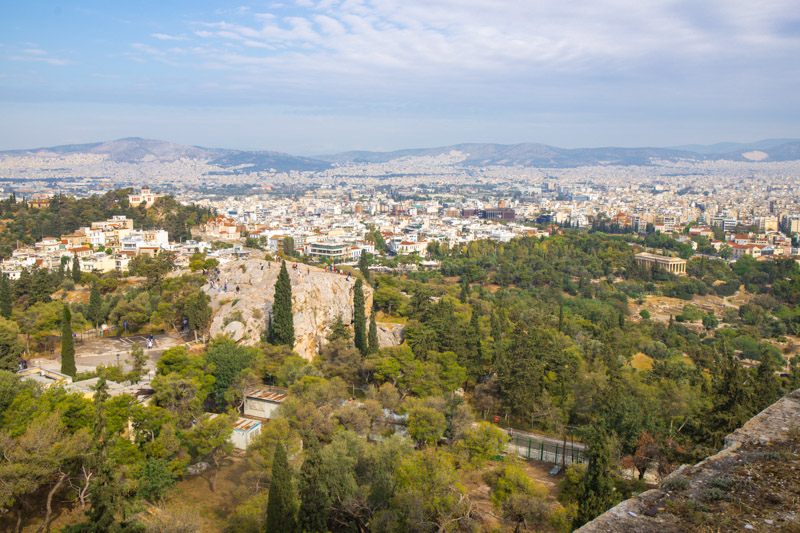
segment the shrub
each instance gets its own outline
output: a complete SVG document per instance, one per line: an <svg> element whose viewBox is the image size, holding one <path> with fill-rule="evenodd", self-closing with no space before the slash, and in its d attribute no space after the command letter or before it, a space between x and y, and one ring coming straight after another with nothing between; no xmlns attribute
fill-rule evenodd
<svg viewBox="0 0 800 533"><path fill-rule="evenodd" d="M672 476L664 481L661 486L662 490L671 491L679 491L687 489L689 486L689 482L685 477L681 476Z"/></svg>

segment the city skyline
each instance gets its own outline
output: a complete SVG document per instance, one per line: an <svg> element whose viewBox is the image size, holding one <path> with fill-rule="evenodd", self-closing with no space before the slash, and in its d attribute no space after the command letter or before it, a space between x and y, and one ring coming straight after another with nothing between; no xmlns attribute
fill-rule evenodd
<svg viewBox="0 0 800 533"><path fill-rule="evenodd" d="M657 6L621 1L570 4L543 2L528 6L518 2L437 2L298 1L291 4L264 1L222 10L215 2L145 3L139 10L89 1L54 7L49 1L4 5L0 47L0 103L6 119L0 138L0 150L105 140L133 136L167 139L183 144L313 155L356 149L389 150L470 142L536 142L568 148L606 146L664 146L798 136L798 71L794 55L800 35L800 22L791 18L791 2L760 4L706 2L702 6L675 2Z"/></svg>

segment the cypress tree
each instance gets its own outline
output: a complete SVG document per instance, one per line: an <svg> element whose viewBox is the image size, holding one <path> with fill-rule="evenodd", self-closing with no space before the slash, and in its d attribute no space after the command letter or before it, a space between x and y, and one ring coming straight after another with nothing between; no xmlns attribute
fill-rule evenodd
<svg viewBox="0 0 800 533"><path fill-rule="evenodd" d="M96 327L97 327L101 318L102 308L102 297L96 283L92 285L89 302L87 311L88 317L94 325Z"/></svg>
<svg viewBox="0 0 800 533"><path fill-rule="evenodd" d="M364 298L363 291L363 283L361 279L357 279L355 284L353 301L354 309L354 342L356 347L363 356L367 354L366 322Z"/></svg>
<svg viewBox="0 0 800 533"><path fill-rule="evenodd" d="M377 322L376 315L374 309L372 309L370 317L370 321L368 333L368 353L371 354L379 352L379 345L377 329Z"/></svg>
<svg viewBox="0 0 800 533"><path fill-rule="evenodd" d="M760 411L773 403L782 395L781 384L781 380L776 374L780 366L779 357L768 350L762 349L760 363L757 369L755 379L755 385L753 393L754 405L754 411Z"/></svg>
<svg viewBox="0 0 800 533"><path fill-rule="evenodd" d="M293 346L295 338L292 310L292 299L291 284L285 262L282 262L280 271L275 285L274 294L273 310L270 327L267 340L270 344L277 345L286 345Z"/></svg>
<svg viewBox="0 0 800 533"><path fill-rule="evenodd" d="M81 279L81 275L80 264L78 256L74 254L72 264L72 279L76 284L80 283Z"/></svg>
<svg viewBox="0 0 800 533"><path fill-rule="evenodd" d="M8 277L4 274L0 274L0 316L7 319L11 317L12 313L12 302L11 289Z"/></svg>
<svg viewBox="0 0 800 533"><path fill-rule="evenodd" d="M483 356L481 340L481 333L479 321L479 314L477 308L473 308L469 324L466 329L465 342L465 351L471 359L467 365L468 372L476 378L480 377L483 370Z"/></svg>
<svg viewBox="0 0 800 533"><path fill-rule="evenodd" d="M617 500L615 496L613 476L611 471L612 463L612 445L610 437L605 430L598 426L592 426L586 439L587 446L586 455L589 461L586 474L581 487L578 499L578 511L575 525L581 525L593 519L607 510L615 504Z"/></svg>
<svg viewBox="0 0 800 533"><path fill-rule="evenodd" d="M61 346L61 372L74 377L76 375L75 354L73 337L73 333L71 327L71 315L68 304L64 304L63 308L62 321Z"/></svg>
<svg viewBox="0 0 800 533"><path fill-rule="evenodd" d="M368 268L367 253L363 249L358 262L358 267L368 284L371 283L370 273Z"/></svg>
<svg viewBox="0 0 800 533"><path fill-rule="evenodd" d="M466 303L469 295L470 290L470 286L468 282L464 279L461 284L461 289L459 299L461 303Z"/></svg>
<svg viewBox="0 0 800 533"><path fill-rule="evenodd" d="M272 478L269 489L267 508L266 533L294 533L296 523L295 510L296 504L292 488L292 478L290 469L283 444L280 442L276 444L272 466Z"/></svg>
<svg viewBox="0 0 800 533"><path fill-rule="evenodd" d="M327 519L328 509L330 504L328 490L323 477L322 459L319 450L319 444L310 445L302 465L299 477L299 490L300 506L298 516L298 530L304 533L327 533Z"/></svg>

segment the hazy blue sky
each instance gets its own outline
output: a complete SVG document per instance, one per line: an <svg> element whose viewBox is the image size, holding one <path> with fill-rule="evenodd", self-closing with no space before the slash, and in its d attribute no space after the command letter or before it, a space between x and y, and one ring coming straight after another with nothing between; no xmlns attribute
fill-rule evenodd
<svg viewBox="0 0 800 533"><path fill-rule="evenodd" d="M151 0L54 1L10 0L0 2L0 150L137 136L215 147L282 150L303 155L353 149L388 149L442 145L460 142L541 142L565 147L665 145L753 140L768 137L800 137L800 7L797 0L371 0L305 0L251 3L237 7L227 2Z"/></svg>

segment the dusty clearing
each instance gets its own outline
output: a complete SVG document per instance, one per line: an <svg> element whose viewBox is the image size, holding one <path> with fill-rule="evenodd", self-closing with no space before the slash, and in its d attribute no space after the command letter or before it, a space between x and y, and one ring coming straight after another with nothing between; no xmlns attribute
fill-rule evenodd
<svg viewBox="0 0 800 533"><path fill-rule="evenodd" d="M233 458L221 468L217 480L216 491L211 492L211 480L214 474L213 466L201 475L187 477L174 488L167 503L168 507L193 509L200 520L202 525L201 533L215 533L223 530L227 519L241 502L239 498L242 486L240 478L247 470L247 462L242 458Z"/></svg>
<svg viewBox="0 0 800 533"><path fill-rule="evenodd" d="M652 320L669 321L670 315L675 316L682 313L684 307L688 304L693 304L702 312L712 312L720 318L726 309L732 309L738 312L739 307L751 299L753 296L741 290L732 296L724 298L715 295L695 296L690 301L681 299L661 296L646 296L643 300L643 304L639 305L631 300L630 307L632 316L638 317L641 310L647 310L650 314Z"/></svg>
<svg viewBox="0 0 800 533"><path fill-rule="evenodd" d="M514 530L514 524L507 520L503 519L501 513L496 513L491 503L489 487L483 482L483 474L502 464L492 461L480 470L468 473L462 476L461 481L474 507L482 522L482 531L495 531L510 532ZM548 500L557 506L556 498L558 491L558 484L562 476L554 477L550 476L549 472L553 465L549 463L534 461L522 461L521 465L528 476L546 488L548 492ZM534 531L546 533L555 531L547 524L533 528L528 528L527 531Z"/></svg>

